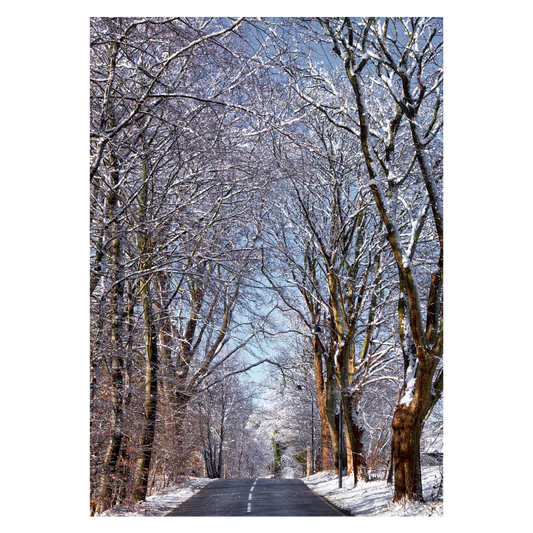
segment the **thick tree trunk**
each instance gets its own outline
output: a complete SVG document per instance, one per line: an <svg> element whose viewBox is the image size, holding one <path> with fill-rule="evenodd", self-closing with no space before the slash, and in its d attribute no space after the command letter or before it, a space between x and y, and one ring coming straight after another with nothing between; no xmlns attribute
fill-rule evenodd
<svg viewBox="0 0 533 533"><path fill-rule="evenodd" d="M398 405L393 418L392 425L393 430L392 449L393 468L395 483L394 501L405 499L423 501L420 458L420 441L422 426L422 422L417 415L404 404Z"/></svg>
<svg viewBox="0 0 533 533"><path fill-rule="evenodd" d="M354 485L359 481L368 481L368 474L366 460L364 454L363 437L364 429L360 427L357 414L357 410L358 398L345 392L343 395L343 403L344 419L346 427L346 432L348 469L348 473L354 473Z"/></svg>
<svg viewBox="0 0 533 533"><path fill-rule="evenodd" d="M393 434L391 449L395 485L394 502L406 499L417 501L423 501L420 455L420 441L425 417L438 398L440 393L433 384L433 378L440 358L427 353L419 353L415 385L411 402L401 399L394 413L392 424ZM442 386L440 378L437 387ZM407 389L405 384L403 393Z"/></svg>

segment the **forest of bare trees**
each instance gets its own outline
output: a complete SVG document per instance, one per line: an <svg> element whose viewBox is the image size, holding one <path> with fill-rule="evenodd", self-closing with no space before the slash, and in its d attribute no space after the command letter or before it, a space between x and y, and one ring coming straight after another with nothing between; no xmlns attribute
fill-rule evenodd
<svg viewBox="0 0 533 533"><path fill-rule="evenodd" d="M91 514L99 514L119 503L134 503L186 475L233 478L283 475L284 468L300 475L338 468L339 459L358 484L380 475L395 485L394 499L422 500L421 464L425 452L442 443L443 339L443 20L438 18L175 18L92 18L90 80L90 476ZM344 444L338 449L341 424Z"/></svg>

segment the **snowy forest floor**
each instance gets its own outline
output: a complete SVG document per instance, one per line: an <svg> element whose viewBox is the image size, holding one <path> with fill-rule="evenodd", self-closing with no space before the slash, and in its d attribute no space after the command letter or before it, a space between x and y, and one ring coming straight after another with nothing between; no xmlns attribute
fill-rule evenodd
<svg viewBox="0 0 533 533"><path fill-rule="evenodd" d="M366 483L358 483L356 487L353 486L353 475L343 477L342 488L338 487L338 476L332 472L322 472L302 479L314 492L355 516L443 516L442 488L439 490L442 478L441 466L429 466L422 469L423 490L425 503L393 503L394 484L389 484L384 480L372 480Z"/></svg>
<svg viewBox="0 0 533 533"><path fill-rule="evenodd" d="M343 476L343 488L338 488L338 476L333 472L322 472L302 479L314 492L355 516L443 516L443 504L442 499L438 497L442 476L441 469L437 466L423 468L423 482L425 503L392 503L394 486L382 480L377 480L361 483L353 488L353 476ZM148 497L146 501L130 506L119 506L107 511L99 516L120 516L127 517L150 516L163 516L195 494L212 480L204 478L184 478L181 482L173 485L160 492Z"/></svg>
<svg viewBox="0 0 533 533"><path fill-rule="evenodd" d="M193 477L189 478L184 477L180 482L171 485L165 489L146 498L146 501L140 502L136 504L127 506L117 506L97 516L118 516L125 517L148 516L164 516L198 492L213 480L206 478L197 478Z"/></svg>

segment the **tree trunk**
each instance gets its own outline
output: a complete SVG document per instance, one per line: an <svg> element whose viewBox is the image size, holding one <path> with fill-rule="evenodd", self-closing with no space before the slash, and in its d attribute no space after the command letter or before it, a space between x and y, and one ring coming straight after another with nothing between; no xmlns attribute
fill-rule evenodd
<svg viewBox="0 0 533 533"><path fill-rule="evenodd" d="M103 463L100 468L101 470L98 482L98 494L95 512L100 514L111 507L112 479L113 474L115 471L122 439L122 433L115 430L110 437Z"/></svg>
<svg viewBox="0 0 533 533"><path fill-rule="evenodd" d="M346 392L343 395L343 403L344 419L346 426L346 435L348 458L348 473L354 472L354 485L360 480L368 481L368 477L367 466L364 454L363 437L364 429L360 427L358 420L357 411L358 398Z"/></svg>
<svg viewBox="0 0 533 533"><path fill-rule="evenodd" d="M109 175L112 186L107 195L107 208L106 217L107 221L115 221L110 223L110 231L113 235L109 254L114 284L112 293L111 310L112 315L111 328L111 339L114 353L111 358L111 364L107 366L111 382L111 393L112 403L110 436L103 462L100 467L96 512L101 513L111 507L111 481L115 471L122 440L123 402L123 390L124 392L122 369L123 363L122 342L123 312L124 270L122 254L122 238L119 225L116 217L119 199L117 189L119 185L120 177L115 154L111 151L109 158ZM102 114L103 120L108 127L113 127L115 122L111 90L118 48L118 44L115 40L111 45L110 51L108 79L106 89L105 110ZM93 290L99 280L99 276L93 276L90 290ZM99 274L101 257L97 258L97 270Z"/></svg>
<svg viewBox="0 0 533 533"><path fill-rule="evenodd" d="M139 450L140 450L133 482L134 486L131 496L131 502L144 500L146 496L148 480L148 476L152 454L155 431L157 399L157 372L158 358L157 335L152 312L152 305L148 283L145 277L142 292L142 303L146 346L145 355L145 380L144 413Z"/></svg>
<svg viewBox="0 0 533 533"><path fill-rule="evenodd" d="M412 399L409 403L402 398L397 406L393 418L392 424L393 434L391 447L392 465L395 481L394 501L405 499L417 501L423 501L420 455L420 441L425 417L438 398L440 391L434 390L433 379L440 358L434 356L430 353L421 354L419 347L416 381ZM407 385L404 385L404 393Z"/></svg>
<svg viewBox="0 0 533 533"><path fill-rule="evenodd" d="M338 434L336 428L334 408L335 408L335 401L334 386L332 378L333 374L333 366L326 357L324 357L326 368L326 379L324 380L323 368L322 349L319 339L315 335L314 342L314 357L315 377L317 396L317 400L321 424L321 434L320 443L321 447L320 456L320 466L317 464L317 470L331 470L335 468L338 463Z"/></svg>
<svg viewBox="0 0 533 533"><path fill-rule="evenodd" d="M97 502L95 511L100 514L111 507L112 479L115 472L123 436L123 415L124 381L123 370L124 360L123 339L124 307L124 269L122 253L123 245L118 222L116 221L110 226L113 233L109 255L114 284L111 297L111 339L112 351L110 363L106 363L110 382L112 405L110 416L110 436L103 462L100 466L100 474L98 480L98 491ZM118 195L116 189L112 188L107 195L108 208L106 216L108 220L116 219L116 212L118 208ZM113 153L110 157L111 163L110 176L114 187L118 187L119 179L119 172L115 165L116 161Z"/></svg>
<svg viewBox="0 0 533 533"><path fill-rule="evenodd" d="M327 392L322 390L323 391L317 391L319 412L321 423L320 446L320 465L317 464L317 470L330 470L334 468L334 464L332 442L332 437L330 429L330 422L328 418L328 412L330 409Z"/></svg>
<svg viewBox="0 0 533 533"><path fill-rule="evenodd" d="M394 501L405 499L423 502L420 457L421 420L404 404L398 405L393 418L392 425L393 430L392 447L393 468L395 483Z"/></svg>

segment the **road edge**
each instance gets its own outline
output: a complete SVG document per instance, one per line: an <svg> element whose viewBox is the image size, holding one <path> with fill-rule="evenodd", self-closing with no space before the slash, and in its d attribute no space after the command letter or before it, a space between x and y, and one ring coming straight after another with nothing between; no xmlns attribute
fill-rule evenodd
<svg viewBox="0 0 533 533"><path fill-rule="evenodd" d="M335 510L339 512L342 516L348 516L352 517L351 511L340 507L326 498L326 497L321 495L317 493L310 487L305 483L304 483L311 492L318 497Z"/></svg>

